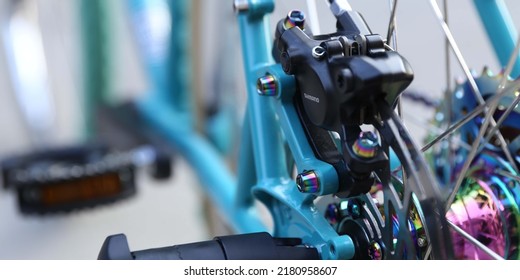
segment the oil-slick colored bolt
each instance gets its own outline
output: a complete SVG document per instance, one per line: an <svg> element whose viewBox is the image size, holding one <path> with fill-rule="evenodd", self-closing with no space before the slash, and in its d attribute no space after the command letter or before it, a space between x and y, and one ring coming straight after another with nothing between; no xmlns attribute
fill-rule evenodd
<svg viewBox="0 0 520 280"><path fill-rule="evenodd" d="M372 241L369 247L369 257L373 260L380 260L383 258L383 254L382 249L378 242L374 241Z"/></svg>
<svg viewBox="0 0 520 280"><path fill-rule="evenodd" d="M288 14L284 22L284 27L285 29L289 29L294 27L298 27L303 30L304 29L305 21L305 15L302 11L298 10L291 10Z"/></svg>
<svg viewBox="0 0 520 280"><path fill-rule="evenodd" d="M370 131L361 132L358 138L354 143L352 147L354 153L358 156L364 158L370 158L374 157L376 153L379 146L378 141L378 137L374 132Z"/></svg>
<svg viewBox="0 0 520 280"><path fill-rule="evenodd" d="M303 171L302 173L298 174L296 180L297 186L300 192L305 193L316 193L320 191L320 187L318 177L316 173L314 171L310 170L311 171Z"/></svg>
<svg viewBox="0 0 520 280"><path fill-rule="evenodd" d="M329 223L329 224L334 225L335 225L339 222L340 218L340 213L338 204L334 203L332 203L327 206L325 214L325 217Z"/></svg>
<svg viewBox="0 0 520 280"><path fill-rule="evenodd" d="M259 78L257 81L257 93L261 95L269 96L273 96L276 95L276 81L274 77L274 76L268 74Z"/></svg>
<svg viewBox="0 0 520 280"><path fill-rule="evenodd" d="M344 203L343 207L347 206L346 207L346 212L348 216L349 214L352 218L356 219L360 217L361 215L362 206L359 203L357 199L348 199L350 200L346 201L346 206Z"/></svg>

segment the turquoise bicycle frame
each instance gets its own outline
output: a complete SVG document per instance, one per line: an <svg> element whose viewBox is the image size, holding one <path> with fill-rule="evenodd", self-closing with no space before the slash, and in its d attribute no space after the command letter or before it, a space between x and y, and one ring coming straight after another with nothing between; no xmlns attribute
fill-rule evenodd
<svg viewBox="0 0 520 280"><path fill-rule="evenodd" d="M156 84L168 86L158 87L139 103L139 108L150 124L175 146L193 168L209 196L235 231L240 233L268 231L254 205L258 199L270 209L275 224L271 234L278 237L301 237L304 243L317 248L323 259L351 259L355 249L351 237L337 233L317 210L313 202L317 196L335 193L338 188L337 174L331 165L317 159L308 143L291 99L295 92L294 77L286 75L271 57L272 35L269 29L267 15L274 10L274 0L247 0L247 9L237 12L245 70L248 102L240 140L239 168L237 177L231 173L215 146L193 128L193 116L189 114L191 96L187 85L178 87L175 83L189 80L185 71L175 72L171 70L190 66L186 60L172 59L181 55L188 56L187 49L180 53L178 44L186 44L187 18L178 12L188 13L190 1L169 1L172 11L176 9L173 20L185 20L175 25L184 27L171 32L170 59L159 61L147 56L148 69ZM503 1L475 0L475 5L479 11L503 66L507 63L507 58L513 49L516 35ZM321 188L317 194L304 194L299 192L288 167L293 160L299 171L314 170L318 176ZM273 75L278 82L276 96L262 96L257 93L256 84L258 78L267 74ZM133 13L140 10L146 1L133 0L131 7ZM169 98L172 93L183 105L179 107ZM518 62L513 73L516 77L520 71ZM165 83L171 77L173 82Z"/></svg>
<svg viewBox="0 0 520 280"><path fill-rule="evenodd" d="M503 0L474 0L475 6L479 14L481 20L485 28L486 32L501 66L505 67L516 45L518 34L518 32L514 25L510 14ZM511 75L514 79L520 75L520 57L517 57Z"/></svg>

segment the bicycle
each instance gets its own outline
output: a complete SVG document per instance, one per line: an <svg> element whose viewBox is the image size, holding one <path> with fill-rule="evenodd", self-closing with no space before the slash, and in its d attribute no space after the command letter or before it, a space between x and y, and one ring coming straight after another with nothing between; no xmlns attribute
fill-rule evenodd
<svg viewBox="0 0 520 280"><path fill-rule="evenodd" d="M205 244L216 250L213 256L220 257L218 245L228 244L245 258L272 258L273 250L260 256L244 255L244 248L239 243L252 238L269 248L274 246L284 252L281 256L288 258L421 258L428 257L428 244L432 245L432 256L436 258L450 258L448 223L445 219L442 198L434 183L429 184L430 192L424 193L414 187L413 183L422 184L425 178L414 173L410 163L417 163L426 174L427 164L422 160L417 149L405 144L411 144L403 131L405 143L387 143L387 137L400 133L395 130L385 130L381 123L375 122L376 128L386 132L377 141L372 133L364 133L358 138L357 117L347 114L342 120L349 120L341 141L319 127L334 128L334 115L311 115L318 101L324 102L328 97L300 93L301 101L292 103L295 84L306 84L307 79L301 76L302 67L289 68L299 78L296 82L286 73L281 65L273 65L268 53L270 46L263 16L273 8L271 1L259 1L249 6L239 0L236 4L244 35L256 35L251 38L244 36L245 50L264 50L262 54L247 53L250 61L266 64L257 67L251 64L247 67L250 111L245 123L254 123L244 127L243 143L253 142L250 147L243 146L240 182L245 188L235 187L232 177L222 166L218 153L204 140L193 131L186 135L186 130L170 126L175 114L155 115L162 106L156 102L146 102L139 107L149 118L151 124L163 131L171 142L181 147L180 151L192 162L202 179L214 187L207 190L233 222L238 232L257 232L266 230L253 211L251 190L274 211L275 239L264 234L244 237L222 238ZM387 59L406 65L398 55L392 54L389 47L375 37L359 42L348 34L343 39L319 38L328 42L322 46L311 46L301 58L309 71L329 63L328 52L340 56L341 46L350 45L351 59L361 64L376 58ZM343 192L364 193L371 190L376 193L380 190L372 187L371 166L377 166L377 172L383 191L384 203L382 216L372 195L363 195L329 204L323 199L314 204L315 197L337 192L338 180L348 180L356 171L354 189L345 188L348 184L341 184ZM287 53L291 53L289 46L297 45L299 50L305 44L294 44L306 40L304 34L290 24L301 25L300 13L279 22L277 40ZM405 194L399 187L402 174L389 164L388 146L393 144L404 166L405 184ZM272 140L283 138L279 132L269 129L277 126L274 110L278 113L287 143L295 158L291 160L282 141L271 147ZM419 200L418 207L424 206L429 216L424 216L405 207L399 208L392 205L401 203L403 193L408 206L416 205L409 200ZM120 255L129 258L162 258L166 250ZM391 109L381 101L378 106L387 107L382 116L388 124L400 126ZM360 74L337 70L344 80ZM339 87L330 77L320 76L320 81L328 80L332 87ZM299 172L295 179L290 176L295 162ZM435 233L419 231L421 227L435 228ZM393 245L395 237L403 237L404 243ZM405 70L401 78L406 83L411 77ZM367 42L374 47L360 50L359 46ZM334 66L338 68L342 59L335 57ZM372 114L365 114L364 119L374 122ZM398 93L394 93L387 103L392 103ZM259 110L267 111L265 118L259 114ZM295 237L303 239L277 239L281 237ZM375 238L378 230L382 230L380 239ZM329 212L327 218L316 213ZM175 247L188 252L189 247ZM278 50L281 62L284 52ZM427 235L419 242L420 233ZM434 175L425 175L434 182ZM358 55L369 52L367 58ZM341 87L347 93L353 89ZM352 11L349 16L359 19ZM383 68L382 73L392 72ZM335 9L338 16L342 10ZM195 253L191 257L202 257ZM175 253L167 256L175 258ZM361 20L356 21L362 27ZM414 196L410 192L419 192ZM348 160L349 164L341 163Z"/></svg>
<svg viewBox="0 0 520 280"><path fill-rule="evenodd" d="M444 217L447 209L439 189L425 162L392 109L400 92L410 83L412 76L409 66L380 36L372 35L362 19L341 1L331 1L331 9L338 20L339 32L313 38L304 21L303 12L292 11L277 24L273 53L278 64L273 64L269 54L270 45L265 15L273 10L273 1L235 1L241 31L248 88L248 107L243 130L238 187L232 186L229 172L220 169L214 153L196 136L191 135L182 139L172 128L167 131L170 139L180 145L181 149L196 168L201 178L213 187L207 190L239 232L257 232L265 230L252 211L254 196L262 201L271 211L275 225L273 235L277 237L299 237L299 241L277 239L273 242L294 253L288 253L291 258L316 258L326 259L453 258L449 229L458 227ZM238 243L257 238L262 239L267 237L237 236L199 244L199 246L230 246L231 258L244 256L244 248L234 247ZM126 246L124 258L181 258L167 249L131 253ZM350 199L327 205L327 216L317 215L319 206L314 204L315 198L330 194ZM113 257L108 249L113 242L127 242L123 236L108 238L100 257ZM380 139L370 131L360 132L359 123L370 123L380 133ZM402 170L390 166L390 147L396 155ZM167 118L151 117L152 124L165 128L168 122ZM294 164L299 172L295 180L289 176ZM190 245L173 247L182 252L190 252ZM499 93L487 99L492 104L503 95ZM471 115L479 114L487 107L481 104ZM371 195L370 190L383 196L382 201ZM264 252L259 258L272 258L277 257ZM341 136L339 140L328 132L333 130ZM357 69L370 66L372 70L364 72ZM453 190L448 207L458 192ZM391 62L396 68L388 67L382 61ZM383 82L370 84L372 78ZM281 132L270 129L279 125ZM203 258L195 253L189 257ZM515 82L508 90L517 87ZM292 156L287 151L284 145L288 146ZM245 256L254 259L258 255ZM485 133L485 127L478 132ZM369 96L365 102L362 97Z"/></svg>

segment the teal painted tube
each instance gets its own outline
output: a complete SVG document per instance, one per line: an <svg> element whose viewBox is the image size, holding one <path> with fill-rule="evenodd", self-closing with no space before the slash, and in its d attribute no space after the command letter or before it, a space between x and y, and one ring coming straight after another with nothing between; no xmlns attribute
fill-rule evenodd
<svg viewBox="0 0 520 280"><path fill-rule="evenodd" d="M274 178L288 178L288 174L285 157L285 150L281 133L279 129L279 125L274 112L273 100L257 94L256 87L256 81L259 77L257 71L267 65L274 63L270 55L271 43L268 25L268 20L266 16L250 16L246 13L238 14L242 45L244 61L244 68L246 71L246 83L248 98L248 106L247 110L251 127L251 135L255 159L256 173L260 185L264 181L268 181ZM272 11L266 8L265 13ZM261 13L256 9L250 7L258 13ZM261 7L270 7L268 4ZM268 1L257 1L260 2L270 2Z"/></svg>
<svg viewBox="0 0 520 280"><path fill-rule="evenodd" d="M144 61L152 83L152 88L146 97L138 102L140 111L151 127L163 135L186 159L195 172L207 194L228 221L234 230L240 233L266 231L253 206L251 194L244 190L238 193L236 179L226 167L226 163L212 144L194 130L191 88L190 43L190 1L164 0L133 0L128 3L134 26L137 30L137 38ZM172 26L166 26L167 31L171 27L169 34L160 33L166 30L153 30L150 21L151 17L162 18L161 22L167 24L169 20ZM251 178L245 183L250 184Z"/></svg>
<svg viewBox="0 0 520 280"><path fill-rule="evenodd" d="M191 88L192 75L191 54L190 50L192 41L191 14L192 1L169 0L170 10L172 25L168 61L168 68L167 83L168 91L164 97L168 104L172 106L187 117L190 125L194 125L193 115L194 109L194 105L193 96Z"/></svg>
<svg viewBox="0 0 520 280"><path fill-rule="evenodd" d="M107 100L111 92L111 82L113 77L111 69L112 65L110 56L112 49L112 45L110 33L110 11L108 2L101 0L80 0L79 5L80 21L82 39L83 83L83 114L84 120L83 133L85 140L90 140L96 135L95 120L95 115L97 108Z"/></svg>
<svg viewBox="0 0 520 280"><path fill-rule="evenodd" d="M515 47L518 34L510 14L503 0L474 0L474 3L491 43L492 43L496 55L502 67L506 66L511 55ZM520 75L520 57L517 57L516 62L513 68L511 75L514 79Z"/></svg>
<svg viewBox="0 0 520 280"><path fill-rule="evenodd" d="M316 163L310 150L304 145L299 145L298 141L305 141L305 135L296 130L293 122L299 122L298 118L287 108L280 108L281 99L288 98L291 92L277 92L277 96L262 96L257 93L256 82L259 77L266 74L266 69L274 63L270 55L272 45L266 14L272 11L274 7L274 2L267 0L249 0L247 9L239 11L238 17L244 61L248 98L247 114L251 130L251 135L256 171L257 183L253 190L254 195L270 209L274 223L273 235L279 237L299 237L303 239L304 243L316 247L324 259L348 259L354 256L354 245L352 239L347 235L338 235L325 219L317 210L313 203L316 196L312 194L304 194L299 192L294 180L288 176L286 153L280 127L284 125L284 132L294 135L285 135L293 146L296 159L301 163L305 161ZM280 123L276 115L275 108L279 108L279 113L285 113L280 118L285 119ZM279 85L283 91L288 89L283 85ZM323 166L317 166L321 173Z"/></svg>
<svg viewBox="0 0 520 280"><path fill-rule="evenodd" d="M254 199L252 195L252 187L256 184L257 180L255 166L253 149L252 144L250 124L248 114L246 113L241 135L240 144L238 172L238 186L236 200L236 204L242 206L247 207L254 204Z"/></svg>
<svg viewBox="0 0 520 280"><path fill-rule="evenodd" d="M216 149L207 141L190 128L183 125L182 116L168 109L168 106L162 103L157 99L149 99L139 103L139 108L151 126L162 134L173 146L177 147L179 152L185 158L196 173L205 191L221 210L223 215L238 233L267 231L252 205L238 205L236 201L237 187L235 178L227 168L225 163Z"/></svg>
<svg viewBox="0 0 520 280"><path fill-rule="evenodd" d="M168 60L170 39L171 21L170 8L166 0L129 0L127 6L132 24L133 34L137 44L142 60L144 66L150 82L151 91L156 98L166 98L168 95Z"/></svg>
<svg viewBox="0 0 520 280"><path fill-rule="evenodd" d="M190 57L191 39L191 1L181 0L130 0L128 4L131 19L142 58L151 82L150 88L147 98L156 99L167 105L166 109L176 111L179 115L183 115L186 127L194 125L194 111L191 90L192 69Z"/></svg>

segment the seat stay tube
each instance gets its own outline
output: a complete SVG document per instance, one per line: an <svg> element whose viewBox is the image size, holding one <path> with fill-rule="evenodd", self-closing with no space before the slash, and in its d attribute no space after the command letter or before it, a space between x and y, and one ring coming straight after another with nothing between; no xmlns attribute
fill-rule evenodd
<svg viewBox="0 0 520 280"><path fill-rule="evenodd" d="M274 180L288 179L288 173L286 165L285 150L280 130L278 128L278 122L274 113L273 100L259 95L256 90L257 70L273 63L270 53L272 44L268 26L268 19L265 15L273 10L274 6L273 1L264 0L260 1L250 2L250 11L238 14L239 25L241 37L248 101L246 112L248 114L249 126L251 130L251 137L253 145L254 157L258 184L267 184Z"/></svg>
<svg viewBox="0 0 520 280"><path fill-rule="evenodd" d="M503 0L474 0L474 5L485 28L486 32L501 66L504 68L508 64L509 58L515 48L518 36L518 32L514 24L510 13ZM520 74L520 56L517 57L511 74L512 78L517 78Z"/></svg>
<svg viewBox="0 0 520 280"><path fill-rule="evenodd" d="M266 14L272 11L274 7L274 2L267 0L248 1L248 10L239 12L238 16L247 86L248 100L247 113L245 128L250 127L252 147L255 167L256 183L252 190L255 196L266 205L271 212L274 223L273 235L277 237L295 237L302 238L304 243L318 249L322 259L350 259L354 254L354 248L352 239L346 235L339 236L328 223L323 216L319 215L313 201L316 195L300 193L293 179L289 177L284 140L281 128L290 135L285 136L299 168L309 168L314 167L323 177L327 184L337 188L337 176L331 166L316 159L307 143L292 104L282 105L282 101L277 97L259 95L256 86L259 77L270 73L271 68L281 69L279 65L275 65L271 56L272 43ZM240 184L238 193L242 193L242 199L248 195L250 186ZM239 182L251 182L250 178L239 178ZM250 172L241 172L239 176L252 176ZM277 77L294 78L289 76L276 73ZM283 86L280 86L278 95L280 97ZM288 95L294 94L288 91Z"/></svg>

